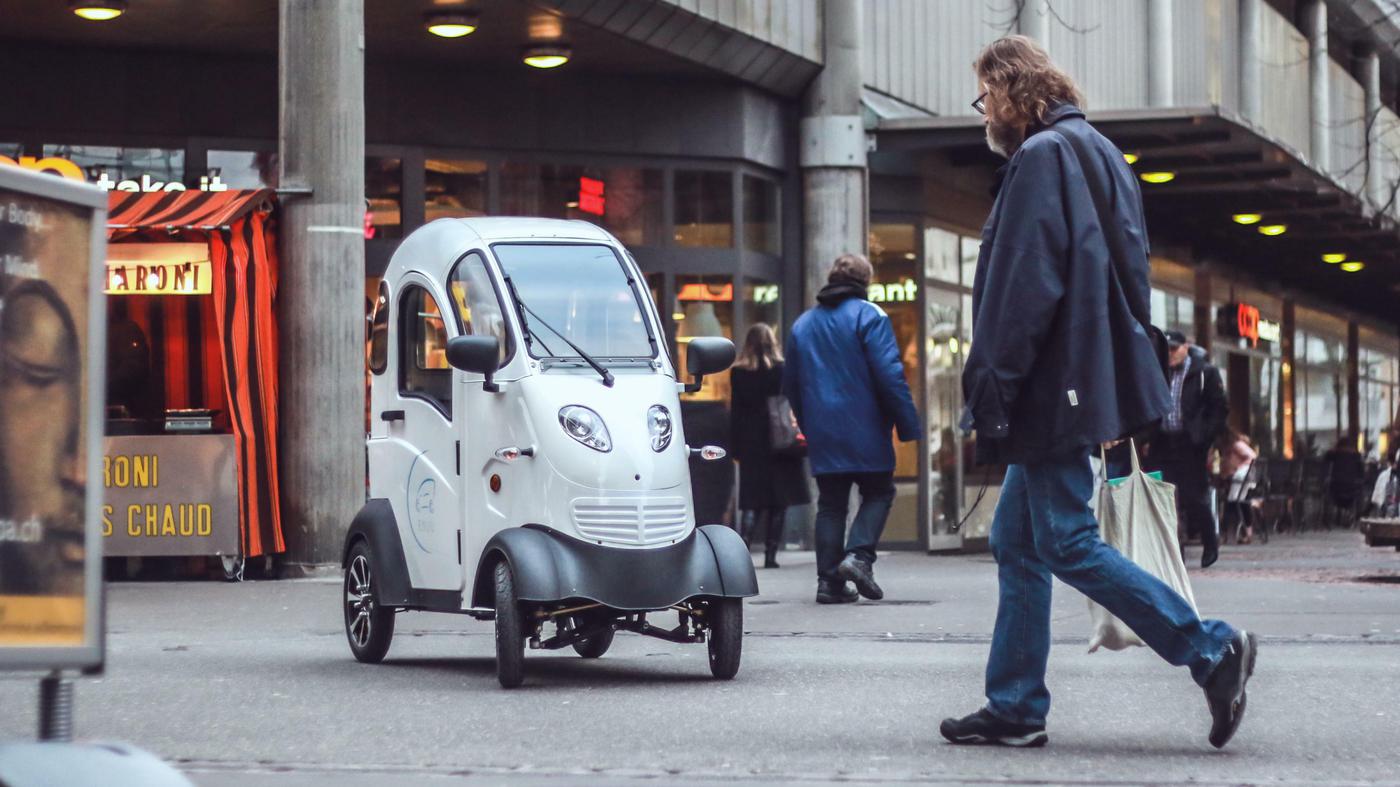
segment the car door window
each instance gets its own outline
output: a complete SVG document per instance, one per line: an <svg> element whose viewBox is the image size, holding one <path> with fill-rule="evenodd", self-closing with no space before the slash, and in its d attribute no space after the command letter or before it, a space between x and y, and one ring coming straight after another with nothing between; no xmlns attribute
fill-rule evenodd
<svg viewBox="0 0 1400 787"><path fill-rule="evenodd" d="M480 335L497 337L500 343L500 359L503 366L513 354L514 347L507 328L503 309L492 282L483 257L480 253L473 251L464 256L454 267L449 278L449 293L456 309L459 327L463 335Z"/></svg>
<svg viewBox="0 0 1400 787"><path fill-rule="evenodd" d="M452 370L446 358L447 331L444 316L435 299L421 286L411 285L405 289L400 301L400 360L399 365L401 394L430 400L450 421L452 409Z"/></svg>

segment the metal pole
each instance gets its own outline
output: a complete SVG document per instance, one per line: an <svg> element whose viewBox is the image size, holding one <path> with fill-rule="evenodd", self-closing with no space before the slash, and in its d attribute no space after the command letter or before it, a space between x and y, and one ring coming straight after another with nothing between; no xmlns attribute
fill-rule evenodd
<svg viewBox="0 0 1400 787"><path fill-rule="evenodd" d="M1262 0L1239 0L1239 83L1240 110L1243 117L1251 123L1259 124L1262 107L1261 92L1261 67L1259 51Z"/></svg>
<svg viewBox="0 0 1400 787"><path fill-rule="evenodd" d="M363 0L279 0L279 145L283 187L309 187L311 196L286 201L282 214L282 266L279 275L279 324L281 343L279 378L280 434L279 448L282 518L290 563L321 564L336 561L344 533L364 497L364 290L365 286L364 85Z"/></svg>
<svg viewBox="0 0 1400 787"><path fill-rule="evenodd" d="M1325 174L1330 171L1330 97L1327 12L1325 0L1308 0L1302 11L1303 26L1309 42L1310 108L1311 122L1311 156L1313 168Z"/></svg>
<svg viewBox="0 0 1400 787"><path fill-rule="evenodd" d="M38 740L42 741L71 742L73 735L73 714L74 698L72 682L64 677L60 670L55 670L40 681Z"/></svg>
<svg viewBox="0 0 1400 787"><path fill-rule="evenodd" d="M857 0L826 0L823 7L824 67L807 91L800 128L800 162L803 172L804 261L804 295L807 305L815 303L815 294L825 283L826 273L834 259L844 253L866 253L868 210L866 171L866 143L861 110L861 54L862 22L861 3Z"/></svg>
<svg viewBox="0 0 1400 787"><path fill-rule="evenodd" d="M1046 0L1025 0L1018 18L1018 29L1019 33L1036 40L1043 48L1049 51L1049 15Z"/></svg>
<svg viewBox="0 0 1400 787"><path fill-rule="evenodd" d="M1380 57L1376 49L1371 49L1362 58L1360 64L1360 78L1364 91L1366 134L1367 197L1374 208L1378 208L1386 203L1386 185L1383 181L1381 169L1381 152L1379 118L1382 107Z"/></svg>
<svg viewBox="0 0 1400 787"><path fill-rule="evenodd" d="M1170 107L1174 101L1173 24L1173 0L1149 0L1148 5L1148 105L1152 107Z"/></svg>

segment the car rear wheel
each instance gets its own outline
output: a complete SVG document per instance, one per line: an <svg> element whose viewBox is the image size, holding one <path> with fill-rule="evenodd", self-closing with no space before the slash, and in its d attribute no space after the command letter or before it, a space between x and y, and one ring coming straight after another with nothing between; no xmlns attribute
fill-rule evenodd
<svg viewBox="0 0 1400 787"><path fill-rule="evenodd" d="M352 547L344 578L344 614L346 635L352 653L358 661L365 663L379 663L385 656L391 644L395 620L395 610L379 605L374 556L368 545L362 541Z"/></svg>

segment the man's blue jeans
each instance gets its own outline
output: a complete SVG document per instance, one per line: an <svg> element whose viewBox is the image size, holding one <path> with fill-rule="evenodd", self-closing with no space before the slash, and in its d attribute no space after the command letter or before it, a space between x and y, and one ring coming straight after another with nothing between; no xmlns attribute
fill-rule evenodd
<svg viewBox="0 0 1400 787"><path fill-rule="evenodd" d="M1173 666L1188 666L1195 681L1202 685L1222 656L1235 631L1222 621L1200 619L1183 597L1101 540L1098 525L1088 505L1094 483L1086 449L1051 459L1009 467L995 513L990 540L999 571L999 603L986 677L987 708L996 716L1014 723L1044 725L1051 702L1045 679L1049 651L1052 574L1083 593L1126 623L1146 644Z"/></svg>
<svg viewBox="0 0 1400 787"><path fill-rule="evenodd" d="M823 580L840 581L836 569L846 553L855 553L860 559L873 563L876 558L875 550L884 528L895 496L892 472L824 474L816 476L819 493L815 529L815 546L818 577ZM847 537L846 523L851 487L854 483L858 487L861 501Z"/></svg>

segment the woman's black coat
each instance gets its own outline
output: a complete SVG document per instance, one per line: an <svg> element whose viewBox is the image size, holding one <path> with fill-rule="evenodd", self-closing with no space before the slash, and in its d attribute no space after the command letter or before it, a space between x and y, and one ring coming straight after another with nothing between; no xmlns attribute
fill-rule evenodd
<svg viewBox="0 0 1400 787"><path fill-rule="evenodd" d="M781 393L783 364L772 367L749 370L734 366L731 372L732 395L731 414L731 451L739 463L739 509L746 510L804 504L810 502L804 459L775 456L771 454L767 398Z"/></svg>

